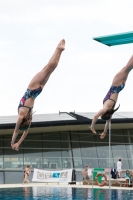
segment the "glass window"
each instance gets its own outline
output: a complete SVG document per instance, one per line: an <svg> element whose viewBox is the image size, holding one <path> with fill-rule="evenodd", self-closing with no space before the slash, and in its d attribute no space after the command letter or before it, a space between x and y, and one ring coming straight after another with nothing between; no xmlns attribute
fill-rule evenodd
<svg viewBox="0 0 133 200"><path fill-rule="evenodd" d="M4 168L8 169L13 168L23 168L23 150L21 149L18 151L14 151L10 149L4 149Z"/></svg>
<svg viewBox="0 0 133 200"><path fill-rule="evenodd" d="M73 157L81 157L80 147L79 146L79 142L73 142L71 143L72 147Z"/></svg>
<svg viewBox="0 0 133 200"><path fill-rule="evenodd" d="M126 152L126 148L125 144L117 144L111 143L112 149L113 150L125 150Z"/></svg>
<svg viewBox="0 0 133 200"><path fill-rule="evenodd" d="M61 157L61 149L51 149L53 150L47 149L43 149L43 155L44 159L46 157Z"/></svg>
<svg viewBox="0 0 133 200"><path fill-rule="evenodd" d="M8 157L4 158L4 167L5 169L16 168L23 168L23 158L21 157L17 158L17 157L12 158L14 157Z"/></svg>
<svg viewBox="0 0 133 200"><path fill-rule="evenodd" d="M83 168L86 168L84 167L88 165L90 169L91 168L98 168L99 167L98 163L98 159L93 159L89 158L91 159L82 159L83 164Z"/></svg>
<svg viewBox="0 0 133 200"><path fill-rule="evenodd" d="M37 168L42 169L42 165L39 165L38 167L37 163L37 159L38 159L40 158L32 157L28 157L24 158L24 169L28 164L32 170L32 168Z"/></svg>
<svg viewBox="0 0 133 200"><path fill-rule="evenodd" d="M97 152L98 158L108 158L109 156L109 152L108 147L100 147L102 148L97 148ZM110 156L112 159L112 151L110 151Z"/></svg>
<svg viewBox="0 0 133 200"><path fill-rule="evenodd" d="M98 150L102 149L105 148L103 149L108 149L109 148L109 144L107 143L99 142L101 143L95 143L96 146Z"/></svg>
<svg viewBox="0 0 133 200"><path fill-rule="evenodd" d="M81 133L79 133L79 137L80 141L84 141L87 142L85 141L94 142L94 135L86 133L87 134Z"/></svg>
<svg viewBox="0 0 133 200"><path fill-rule="evenodd" d="M69 140L69 133L68 132L65 132L61 133L61 140L65 140L63 141Z"/></svg>
<svg viewBox="0 0 133 200"><path fill-rule="evenodd" d="M70 142L61 142L61 147L64 148L70 148Z"/></svg>
<svg viewBox="0 0 133 200"><path fill-rule="evenodd" d="M12 150L11 148L7 149L8 148L4 149L4 157L9 157L7 158L11 157L15 157L15 158L19 157L23 157L23 149L19 149L19 151Z"/></svg>
<svg viewBox="0 0 133 200"><path fill-rule="evenodd" d="M132 138L133 135L133 130L128 130L128 132Z"/></svg>
<svg viewBox="0 0 133 200"><path fill-rule="evenodd" d="M133 169L133 160L128 160L129 164L129 169ZM127 169L128 169L128 168L127 167Z"/></svg>
<svg viewBox="0 0 133 200"><path fill-rule="evenodd" d="M126 149L129 151L133 151L133 145L129 144L125 144Z"/></svg>
<svg viewBox="0 0 133 200"><path fill-rule="evenodd" d="M71 150L67 149L62 149L62 157L72 157L71 152Z"/></svg>
<svg viewBox="0 0 133 200"><path fill-rule="evenodd" d="M123 136L115 135L111 135L111 143L119 143L117 144L121 143L125 143L124 138Z"/></svg>
<svg viewBox="0 0 133 200"><path fill-rule="evenodd" d="M109 164L107 159L98 159L98 163L100 168L108 168L109 166ZM113 159L112 162L113 164Z"/></svg>
<svg viewBox="0 0 133 200"><path fill-rule="evenodd" d="M97 158L96 147L95 148L93 143L82 143L80 142L81 149L81 153L82 157L95 158Z"/></svg>
<svg viewBox="0 0 133 200"><path fill-rule="evenodd" d="M4 140L0 139L0 147L3 147L3 141ZM11 147L11 144L10 145Z"/></svg>
<svg viewBox="0 0 133 200"><path fill-rule="evenodd" d="M133 137L130 137L130 142L133 143Z"/></svg>
<svg viewBox="0 0 133 200"><path fill-rule="evenodd" d="M48 149L53 148L60 148L61 146L60 142L56 141L43 141L43 148L50 148Z"/></svg>
<svg viewBox="0 0 133 200"><path fill-rule="evenodd" d="M29 164L31 168L35 168L42 169L44 168L43 163L44 165L44 158L38 157L31 157L31 159L30 159L26 157L24 160L24 164L26 165Z"/></svg>
<svg viewBox="0 0 133 200"><path fill-rule="evenodd" d="M3 168L3 157L0 157L0 169Z"/></svg>
<svg viewBox="0 0 133 200"><path fill-rule="evenodd" d="M115 158L119 159L122 158L120 159L125 158L127 158L127 152L125 151L120 151L122 150L118 151L112 151L113 155L114 158L117 159Z"/></svg>
<svg viewBox="0 0 133 200"><path fill-rule="evenodd" d="M0 140L4 139L3 138L3 135L0 134ZM4 133L3 132L3 134L4 134Z"/></svg>
<svg viewBox="0 0 133 200"><path fill-rule="evenodd" d="M63 168L66 168L64 169L69 168L67 169L73 168L72 163L72 159L70 158L62 158L62 164Z"/></svg>
<svg viewBox="0 0 133 200"><path fill-rule="evenodd" d="M4 135L4 139L11 139L13 137L10 135Z"/></svg>
<svg viewBox="0 0 133 200"><path fill-rule="evenodd" d="M37 149L33 148L35 149L24 149L24 168L26 165L30 165L31 168L34 168L36 166L37 162L42 162L43 161L39 161L37 160L41 160L42 156L42 150L41 149ZM40 167L38 168L42 168L41 163L40 163Z"/></svg>
<svg viewBox="0 0 133 200"><path fill-rule="evenodd" d="M42 140L41 133L30 134L30 132L26 137L25 141L26 140Z"/></svg>
<svg viewBox="0 0 133 200"><path fill-rule="evenodd" d="M0 149L0 155L2 158L3 154L3 149Z"/></svg>
<svg viewBox="0 0 133 200"><path fill-rule="evenodd" d="M44 159L43 168L46 169L62 169L62 163L61 158L57 158L53 157L54 158L46 158Z"/></svg>
<svg viewBox="0 0 133 200"><path fill-rule="evenodd" d="M42 157L42 150L41 149L37 149L33 148L35 149L24 149L24 157L30 157L28 158L33 157Z"/></svg>
<svg viewBox="0 0 133 200"><path fill-rule="evenodd" d="M116 164L114 163L114 159L113 158L110 159L110 161L109 161L109 158L108 159L106 159L107 168L110 166L110 168L116 168ZM109 162L111 162L109 163ZM99 160L100 160L100 159Z"/></svg>
<svg viewBox="0 0 133 200"><path fill-rule="evenodd" d="M60 133L43 133L42 136L43 140L60 140Z"/></svg>
<svg viewBox="0 0 133 200"><path fill-rule="evenodd" d="M122 136L123 136L123 130L119 129L112 129L111 132L112 137L115 136L119 136L117 137Z"/></svg>
<svg viewBox="0 0 133 200"><path fill-rule="evenodd" d="M127 154L129 159L133 159L133 151L127 151Z"/></svg>
<svg viewBox="0 0 133 200"><path fill-rule="evenodd" d="M130 141L130 135L128 131L127 130L123 130L124 140L125 143L129 143Z"/></svg>
<svg viewBox="0 0 133 200"><path fill-rule="evenodd" d="M42 148L42 141L32 141L24 140L23 145L24 148L27 148L25 147L30 148Z"/></svg>
<svg viewBox="0 0 133 200"><path fill-rule="evenodd" d="M73 158L74 162L74 168L83 168L82 159L80 158Z"/></svg>
<svg viewBox="0 0 133 200"><path fill-rule="evenodd" d="M71 141L79 141L78 133L71 133L70 136Z"/></svg>

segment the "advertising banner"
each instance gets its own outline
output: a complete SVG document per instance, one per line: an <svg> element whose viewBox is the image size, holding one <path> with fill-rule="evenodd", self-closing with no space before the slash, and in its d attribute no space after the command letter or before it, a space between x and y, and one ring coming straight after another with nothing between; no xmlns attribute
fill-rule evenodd
<svg viewBox="0 0 133 200"><path fill-rule="evenodd" d="M35 182L71 182L72 178L72 169L67 170L55 171L47 171L38 169L34 169L34 171L32 181Z"/></svg>

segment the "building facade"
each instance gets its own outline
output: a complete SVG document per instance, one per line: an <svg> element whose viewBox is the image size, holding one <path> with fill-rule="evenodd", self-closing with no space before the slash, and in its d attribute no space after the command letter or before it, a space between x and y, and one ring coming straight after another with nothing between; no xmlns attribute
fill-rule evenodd
<svg viewBox="0 0 133 200"><path fill-rule="evenodd" d="M0 183L21 183L23 178L23 172L26 165L30 165L32 172L34 168L42 169L47 170L57 170L74 168L76 171L76 180L81 181L82 179L81 172L87 164L91 168L109 168L109 134L107 134L105 138L101 140L99 135L102 131L104 125L102 120L98 120L96 127L97 133L96 135L91 132L89 128L94 113L82 113L78 114L72 113L63 113L59 115L58 114L40 115L35 115L33 122L28 135L21 145L19 151L12 150L10 144L13 131L15 124L16 116L8 117L1 117L0 146ZM112 120L111 131L111 135L110 168L116 168L116 164L119 158L123 159L122 160L122 169L124 170L128 169L133 171L133 128L132 119L133 113L123 113L121 118L114 115ZM32 173L30 178L32 180Z"/></svg>

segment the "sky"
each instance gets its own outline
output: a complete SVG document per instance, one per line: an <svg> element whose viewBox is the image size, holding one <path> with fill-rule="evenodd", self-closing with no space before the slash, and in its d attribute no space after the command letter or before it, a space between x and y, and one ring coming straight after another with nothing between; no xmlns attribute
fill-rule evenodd
<svg viewBox="0 0 133 200"><path fill-rule="evenodd" d="M133 53L133 44L121 45L109 47L93 40L93 37L133 31L133 11L132 13L133 4L132 0L77 0L25 0L21 1L15 0L0 0L0 63L1 67L0 78L0 88L1 92L0 105L0 116L17 115L17 110L19 102L27 88L28 85L33 76L43 68L48 62L60 40L64 38L66 41L66 48L63 52L58 66L51 76L44 88L42 93L36 98L34 108L37 114L65 112L95 112L102 108L102 102L111 85L112 80L114 76L120 69L126 65ZM121 104L119 111L133 111L132 101L133 102L132 88L133 84L133 71L131 71L124 89L120 94L117 104Z"/></svg>

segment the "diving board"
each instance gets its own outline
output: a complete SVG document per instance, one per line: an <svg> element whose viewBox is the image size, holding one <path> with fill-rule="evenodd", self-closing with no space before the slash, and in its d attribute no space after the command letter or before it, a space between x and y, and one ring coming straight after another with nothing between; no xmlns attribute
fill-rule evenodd
<svg viewBox="0 0 133 200"><path fill-rule="evenodd" d="M112 46L126 44L133 43L133 32L124 32L126 33L121 33L112 35L108 35L104 36L94 37L93 39L99 42L108 46Z"/></svg>

